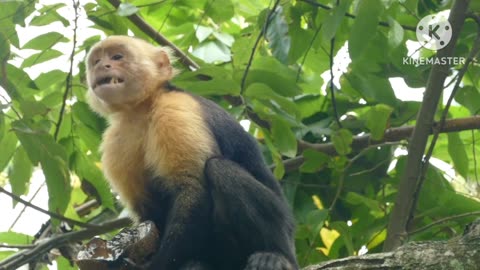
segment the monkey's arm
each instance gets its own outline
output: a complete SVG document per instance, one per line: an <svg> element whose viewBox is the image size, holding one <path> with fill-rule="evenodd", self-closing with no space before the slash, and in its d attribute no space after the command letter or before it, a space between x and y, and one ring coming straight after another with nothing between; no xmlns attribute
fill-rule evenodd
<svg viewBox="0 0 480 270"><path fill-rule="evenodd" d="M297 268L293 244L291 237L294 228L293 219L284 200L271 190L258 181L248 172L235 162L219 157L208 159L205 168L205 172L208 188L211 194L213 207L213 224L216 238L224 248L226 255L223 265L228 267L230 258L249 258L245 269L280 270L293 270ZM228 254L228 250L235 252L241 251L245 254Z"/></svg>

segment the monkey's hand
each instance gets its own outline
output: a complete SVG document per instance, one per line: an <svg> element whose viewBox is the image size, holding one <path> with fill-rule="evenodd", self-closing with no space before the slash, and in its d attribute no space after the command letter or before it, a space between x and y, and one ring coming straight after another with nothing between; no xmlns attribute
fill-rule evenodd
<svg viewBox="0 0 480 270"><path fill-rule="evenodd" d="M251 255L248 260L245 270L296 270L291 264L285 257L281 255L276 253L266 252L258 252Z"/></svg>

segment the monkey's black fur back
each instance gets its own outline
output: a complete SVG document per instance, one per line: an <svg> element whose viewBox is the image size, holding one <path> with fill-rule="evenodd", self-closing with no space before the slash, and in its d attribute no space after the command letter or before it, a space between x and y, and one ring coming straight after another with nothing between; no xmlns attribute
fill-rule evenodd
<svg viewBox="0 0 480 270"><path fill-rule="evenodd" d="M196 186L179 186L174 189L162 185L156 176L148 176L151 185L148 203L138 208L144 210L143 219L151 219L158 225L161 235L160 253L154 257L149 269L182 270L295 270L299 268L296 262L293 236L294 232L294 221L280 186L266 165L255 139L249 134L226 112L215 103L201 97L192 95L201 106L205 122L216 141L222 155L208 159L205 165L205 185L200 183ZM191 199L197 203L186 210L180 202ZM165 257L171 258L167 262Z"/></svg>

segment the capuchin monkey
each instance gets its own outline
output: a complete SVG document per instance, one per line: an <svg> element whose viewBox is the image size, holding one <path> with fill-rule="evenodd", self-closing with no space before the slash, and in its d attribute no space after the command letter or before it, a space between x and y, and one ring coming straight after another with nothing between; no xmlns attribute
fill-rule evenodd
<svg viewBox="0 0 480 270"><path fill-rule="evenodd" d="M160 231L159 249L145 268L164 270L297 270L294 245L294 223L292 215L281 188L264 161L256 141L226 112L215 103L172 86L169 82L176 73L171 63L171 52L166 48L156 47L142 40L125 36L111 36L93 46L87 57L87 80L89 88L87 98L92 109L109 120L109 126L103 135L103 141L101 146L103 171L111 186L119 194L120 199L139 221L152 220Z"/></svg>

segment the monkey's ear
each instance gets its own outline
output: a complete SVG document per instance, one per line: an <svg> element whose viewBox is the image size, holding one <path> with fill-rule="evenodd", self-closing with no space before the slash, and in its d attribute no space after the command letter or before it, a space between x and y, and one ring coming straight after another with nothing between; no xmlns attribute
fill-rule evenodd
<svg viewBox="0 0 480 270"><path fill-rule="evenodd" d="M157 66L157 67L161 74L166 76L169 78L171 78L173 74L173 72L171 64L168 53L162 50L158 50L158 51L155 58L155 62Z"/></svg>

